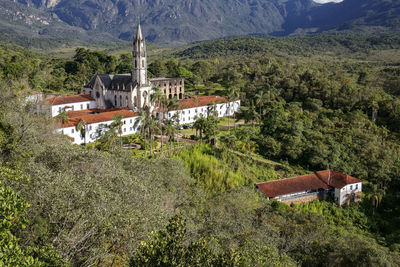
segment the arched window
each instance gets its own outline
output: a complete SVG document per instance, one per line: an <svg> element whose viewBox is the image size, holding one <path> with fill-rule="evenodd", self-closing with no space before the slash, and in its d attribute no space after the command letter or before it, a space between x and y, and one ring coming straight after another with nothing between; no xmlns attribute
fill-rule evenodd
<svg viewBox="0 0 400 267"><path fill-rule="evenodd" d="M116 94L114 98L115 102L115 106L117 106L117 98Z"/></svg>
<svg viewBox="0 0 400 267"><path fill-rule="evenodd" d="M122 100L122 96L120 96L120 106L122 106L123 105Z"/></svg>
<svg viewBox="0 0 400 267"><path fill-rule="evenodd" d="M182 99L182 93L179 94L179 99Z"/></svg>
<svg viewBox="0 0 400 267"><path fill-rule="evenodd" d="M169 94L169 99L172 99L172 94Z"/></svg>
<svg viewBox="0 0 400 267"><path fill-rule="evenodd" d="M135 58L135 68L137 68L137 60Z"/></svg>

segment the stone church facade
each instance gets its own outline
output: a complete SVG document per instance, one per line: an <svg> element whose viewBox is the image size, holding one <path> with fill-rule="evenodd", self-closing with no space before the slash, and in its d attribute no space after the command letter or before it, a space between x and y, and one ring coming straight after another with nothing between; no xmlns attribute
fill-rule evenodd
<svg viewBox="0 0 400 267"><path fill-rule="evenodd" d="M101 109L114 108L128 108L133 110L137 110L146 106L151 106L150 97L155 87L159 87L161 91L170 99L175 98L180 99L184 98L184 78L158 78L148 79L147 74L147 57L146 44L141 29L140 24L138 24L136 37L133 42L133 53L132 72L129 74L96 74L84 88L84 94L91 95L96 102L96 106Z"/></svg>

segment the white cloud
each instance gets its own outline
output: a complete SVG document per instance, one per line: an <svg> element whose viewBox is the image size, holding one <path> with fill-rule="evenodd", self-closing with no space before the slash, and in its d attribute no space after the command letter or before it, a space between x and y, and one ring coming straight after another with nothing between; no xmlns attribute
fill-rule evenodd
<svg viewBox="0 0 400 267"><path fill-rule="evenodd" d="M314 0L315 2L323 4L327 3L332 2L338 3L344 1L342 0Z"/></svg>

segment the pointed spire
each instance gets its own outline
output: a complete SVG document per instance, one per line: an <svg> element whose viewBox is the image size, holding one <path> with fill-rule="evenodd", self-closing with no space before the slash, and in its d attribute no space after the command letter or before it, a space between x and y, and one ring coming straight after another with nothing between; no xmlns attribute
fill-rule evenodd
<svg viewBox="0 0 400 267"><path fill-rule="evenodd" d="M136 40L143 40L142 32L141 29L140 22L138 22L137 31Z"/></svg>

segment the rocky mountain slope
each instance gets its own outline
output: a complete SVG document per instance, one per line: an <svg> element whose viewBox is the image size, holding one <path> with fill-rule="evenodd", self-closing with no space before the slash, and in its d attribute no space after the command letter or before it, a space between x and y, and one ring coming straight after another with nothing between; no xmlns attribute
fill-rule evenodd
<svg viewBox="0 0 400 267"><path fill-rule="evenodd" d="M322 5L310 0L84 0L0 0L2 10L7 8L7 3L14 5L14 17L19 8L25 8L26 12L34 14L39 13L47 19L30 19L37 23L45 24L41 28L48 32L55 31L52 29L61 23L68 24L69 28L63 26L63 29L91 31L107 33L119 39L130 40L135 32L135 24L140 20L142 24L147 40L162 44L183 43L228 36L247 35L286 35L337 29L368 29L376 27L398 31L400 23L400 0L345 0L340 3L334 3ZM4 23L0 25L2 30L6 28ZM29 20L25 19L25 23L30 24Z"/></svg>

